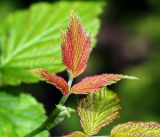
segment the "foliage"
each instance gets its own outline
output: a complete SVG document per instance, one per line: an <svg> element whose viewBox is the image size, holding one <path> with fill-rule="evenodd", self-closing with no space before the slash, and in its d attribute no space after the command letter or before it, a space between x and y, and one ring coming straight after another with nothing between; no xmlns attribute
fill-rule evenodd
<svg viewBox="0 0 160 137"><path fill-rule="evenodd" d="M10 94L6 92L2 91L0 91L0 132L0 136L7 137L21 137L23 136L31 130L34 129L43 122L46 118L44 114L45 114L45 112L43 106L39 103L30 95L22 93L23 94L16 95ZM46 132L37 135L37 137L48 137L48 133Z"/></svg>
<svg viewBox="0 0 160 137"><path fill-rule="evenodd" d="M117 82L118 81L122 79L133 79L131 80L137 79L136 77L124 75L112 74L104 74L92 76L84 78L82 81L76 84L71 87L70 86L72 85L68 85L66 81L61 77L54 75L48 72L47 70L43 69L35 69L32 71L40 75L41 78L47 82L54 85L65 95L67 95L71 93L78 94L87 94L93 92L95 92L100 89L108 85L110 85Z"/></svg>
<svg viewBox="0 0 160 137"><path fill-rule="evenodd" d="M85 98L80 100L78 106L78 113L80 118L81 124L81 125L83 128L85 133L90 136L93 135L97 134L101 129L107 125L108 125L113 122L113 120L119 117L121 107L120 106L120 101L117 95L111 91L106 89L101 89L103 90L97 91L94 95L94 93L91 94Z"/></svg>
<svg viewBox="0 0 160 137"><path fill-rule="evenodd" d="M65 69L61 62L60 36L60 30L65 28L69 13L71 9L74 9L81 17L85 27L87 30L91 30L91 36L93 40L92 46L95 44L95 37L98 31L99 25L99 21L96 17L100 14L101 10L102 2L84 2L67 2L57 2L53 4L44 3L40 3L32 5L28 10L17 11L16 13L12 14L7 18L3 24L3 29L0 29L0 34L1 44L0 44L2 51L0 66L0 74L1 76L0 85L17 85L23 82L29 83L39 81L38 77L32 73L26 70L37 68L46 68L55 73L60 72ZM66 12L60 12L64 10ZM89 21L92 20L92 22ZM10 76L13 75L13 77Z"/></svg>
<svg viewBox="0 0 160 137"><path fill-rule="evenodd" d="M102 89L102 90L95 92L97 93L92 93L87 96L87 97L80 99L79 103L78 104L78 114L80 118L81 125L86 135L89 136L97 134L102 128L110 124L120 115L120 111L121 107L120 106L120 102L119 98L116 93L114 93L111 91L107 89Z"/></svg>
<svg viewBox="0 0 160 137"><path fill-rule="evenodd" d="M160 124L155 122L126 122L128 123L120 124L118 125L113 128L111 132L111 137L134 137L132 136L141 137L152 136L156 137L160 136Z"/></svg>
<svg viewBox="0 0 160 137"><path fill-rule="evenodd" d="M40 137L45 137L49 136L48 132L41 132L53 128L71 114L74 110L63 105L71 94L89 94L78 101L78 114L80 118L80 122L84 132L77 131L65 136L66 137L86 137L97 134L99 133L101 129L113 122L119 116L121 107L120 104L120 100L117 94L103 87L113 84L122 79L138 79L135 77L116 74L104 74L87 77L78 83L72 86L73 79L81 74L85 70L92 48L95 44L96 39L95 38L100 24L97 18L101 12L101 8L104 2L76 2L71 2L61 1L53 4L45 3L40 3L32 5L28 10L17 11L16 13L10 15L5 21L0 23L0 47L1 51L0 72L0 85L4 86L9 85L18 85L23 82L28 83L36 82L40 80L39 78L33 71L39 74L43 80L56 86L64 94L59 103L48 118L46 119L42 105L37 102L32 96L22 93L12 94L2 90L0 93L0 135L7 137L20 137L25 135L25 137L31 137L35 136ZM118 137L122 136L126 137L133 136L160 136L160 124L155 122L128 122L128 123L117 125L111 132L111 137ZM69 78L68 83L62 78L54 74L64 70L66 66ZM69 24L67 30L66 27L68 16L72 9L73 10L69 19ZM60 29L66 29L66 31L62 33L62 38L60 42ZM143 35L146 30L140 29ZM77 13L81 16L79 17L75 14Z"/></svg>
<svg viewBox="0 0 160 137"><path fill-rule="evenodd" d="M66 100L71 93L78 94L84 94L96 92L106 86L115 83L120 80L125 78L130 79L137 79L136 77L114 74L103 74L85 78L77 84L72 86L73 79L79 75L85 70L89 56L90 56L91 48L90 37L86 35L82 25L79 17L75 13L71 13L69 23L68 31L63 35L62 40L61 49L62 47L62 55L63 63L66 67L69 77L68 83L62 78L58 76L51 74L47 70L43 69L34 69L33 71L38 74L46 81L54 85L61 90L64 95L60 101L58 106L63 106ZM87 99L82 101L79 103L78 112L81 120L81 124L84 130L87 135L91 135L98 134L99 130L111 122L117 117L119 108L115 106L120 102L113 97L113 98L109 96L109 103L106 96L105 89L99 93L89 95ZM56 126L60 122L64 119L64 115L61 119L61 109L56 108L45 122L41 126L42 131L46 129L50 129ZM25 136L28 137L35 135L37 132L38 128ZM103 108L97 106L101 104ZM110 106L104 107L109 104ZM116 107L113 110L112 107ZM93 115L92 112L96 112ZM112 103L113 99L115 102Z"/></svg>
<svg viewBox="0 0 160 137"><path fill-rule="evenodd" d="M64 95L60 102L60 106L64 104L66 100L71 93L78 94L84 94L93 93L88 95L86 99L80 101L78 108L78 113L80 117L81 124L86 135L92 135L96 134L106 125L111 123L114 119L118 117L120 108L119 104L119 100L117 96L111 93L105 91L107 90L97 91L108 85L115 83L120 80L125 78L130 79L138 79L135 77L130 76L115 74L106 74L96 75L91 77L87 77L77 84L72 86L72 82L74 78L80 75L86 68L88 59L90 55L91 49L90 37L86 35L79 17L73 11L70 16L69 22L69 26L67 32L63 34L61 47L62 51L62 61L65 66L69 76L68 84L63 78L52 74L47 71L48 70L42 69L38 69L32 70L41 76L45 81L50 83L54 85L61 90ZM61 120L60 116L61 112L57 108L42 125L42 129L45 130L46 128L49 129L56 126ZM39 129L35 129L37 130L33 131L26 136L27 137L34 134ZM95 95L94 92L98 92ZM50 126L50 122L53 126ZM74 133L71 135L75 135ZM55 116L58 115L58 117Z"/></svg>
<svg viewBox="0 0 160 137"><path fill-rule="evenodd" d="M93 41L92 46L94 46L96 41L95 37L98 31L100 24L98 17L101 12L101 9L103 2L85 2L69 2L63 1L51 4L47 3L37 3L33 5L28 9L15 12L7 17L6 20L0 23L0 85L3 86L14 85L18 85L23 82L30 83L39 81L39 77L29 70L36 68L47 68L53 73L61 72L65 68L62 64L61 57L60 30L65 28L68 18L69 13L74 10L80 15L83 22L86 30L91 30L91 38ZM36 102L34 98L29 95L25 94L17 94L13 95L0 91L0 107L1 105L0 114L0 124L1 126L0 131L0 135L7 137L14 137L23 136L43 123L45 119L44 111L41 105ZM66 117L69 117L69 115L73 110L67 107L61 105L57 105L57 109L60 113L54 123L58 124L60 122ZM48 136L48 132L43 133L36 136L38 137L44 137ZM90 10L94 7L94 11ZM89 21L92 20L92 23Z"/></svg>

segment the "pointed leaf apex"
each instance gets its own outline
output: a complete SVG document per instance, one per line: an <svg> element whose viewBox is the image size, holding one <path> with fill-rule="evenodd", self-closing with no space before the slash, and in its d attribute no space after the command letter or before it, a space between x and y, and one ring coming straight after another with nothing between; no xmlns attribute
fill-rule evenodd
<svg viewBox="0 0 160 137"><path fill-rule="evenodd" d="M29 71L39 74L41 74L41 70L45 70L40 68L38 69L34 69Z"/></svg>
<svg viewBox="0 0 160 137"><path fill-rule="evenodd" d="M140 79L138 78L133 76L123 75L121 76L125 79L136 80Z"/></svg>

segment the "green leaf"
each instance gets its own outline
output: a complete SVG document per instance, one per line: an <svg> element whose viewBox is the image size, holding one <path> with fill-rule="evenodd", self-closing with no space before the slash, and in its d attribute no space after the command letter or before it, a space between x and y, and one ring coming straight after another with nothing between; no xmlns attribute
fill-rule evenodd
<svg viewBox="0 0 160 137"><path fill-rule="evenodd" d="M74 132L64 136L62 137L89 137L83 133L79 131L76 131Z"/></svg>
<svg viewBox="0 0 160 137"><path fill-rule="evenodd" d="M152 122L126 122L128 123L120 124L118 125L113 128L111 132L111 137L147 137L151 136L149 137L159 137L160 135L160 123Z"/></svg>
<svg viewBox="0 0 160 137"><path fill-rule="evenodd" d="M36 101L32 96L25 94L15 95L9 94L5 92L1 91L0 94L0 136L7 137L22 137L29 132L34 129L38 127L46 118L44 114L45 114L45 112L43 106ZM42 133L36 136L37 137L47 137L49 136L48 132L42 132Z"/></svg>
<svg viewBox="0 0 160 137"><path fill-rule="evenodd" d="M49 125L48 126L49 130L50 129L54 127L58 124L62 122L66 117L69 118L72 112L75 112L75 110L69 107L67 107L60 105L55 106L60 110L60 113L59 114L53 122L54 123L52 123Z"/></svg>
<svg viewBox="0 0 160 137"><path fill-rule="evenodd" d="M4 23L3 29L0 32L0 44L2 51L1 50L0 74L2 76L2 80L0 81L0 85L4 84L9 85L17 85L23 82L29 83L30 82L35 82L39 80L37 77L30 72L26 71L31 69L38 68L42 68L47 69L53 73L60 72L64 70L64 66L62 65L61 52L61 30L66 29L68 22L69 17L71 10L74 10L80 17L85 28L85 30L90 32L92 40L92 45L96 44L95 43L95 37L98 31L100 24L98 17L101 12L103 2L71 2L64 1L60 2L57 2L53 4L44 3L40 3L32 5L28 10L19 11L9 16ZM13 74L12 78L9 77ZM27 74L28 78L25 78Z"/></svg>
<svg viewBox="0 0 160 137"><path fill-rule="evenodd" d="M78 113L80 118L81 126L82 126L85 133L90 136L90 135L94 135L98 133L102 128L108 125L113 122L113 120L117 118L119 115L121 107L120 106L120 101L116 93L114 93L111 91L107 89L103 89L99 91L98 91L95 93L90 94L85 98L83 98L79 101L78 106Z"/></svg>

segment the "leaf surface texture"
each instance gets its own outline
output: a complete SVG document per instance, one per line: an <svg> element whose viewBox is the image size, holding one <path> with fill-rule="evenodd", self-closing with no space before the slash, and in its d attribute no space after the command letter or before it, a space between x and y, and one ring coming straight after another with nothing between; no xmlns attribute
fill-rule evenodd
<svg viewBox="0 0 160 137"><path fill-rule="evenodd" d="M100 23L99 19L97 17L101 12L102 2L71 2L63 1L61 2L57 2L53 4L45 3L40 3L32 5L28 10L24 10L15 12L15 13L10 15L3 24L0 34L1 43L0 44L1 48L0 75L1 76L0 85L17 85L23 82L27 83L36 82L40 79L27 70L38 68L42 68L47 69L53 73L61 72L65 69L62 63L61 54L61 30L66 29L67 24L70 13L72 9L80 16L86 30L88 31L90 30L92 41L93 39L93 46L95 43L95 37L98 31Z"/></svg>
<svg viewBox="0 0 160 137"><path fill-rule="evenodd" d="M113 128L111 132L111 137L159 137L160 135L160 123L152 122L126 122L128 123L120 124L118 125Z"/></svg>
<svg viewBox="0 0 160 137"><path fill-rule="evenodd" d="M35 129L46 119L45 112L43 106L39 103L31 96L23 93L18 95L14 95L6 93L7 92L0 91L0 136L7 137L21 137ZM42 133L36 136L37 137L47 137L49 136L48 132L42 132Z"/></svg>
<svg viewBox="0 0 160 137"><path fill-rule="evenodd" d="M119 117L121 107L120 106L120 101L116 93L114 93L111 91L106 89L102 89L102 90L95 92L97 93L92 93L86 96L88 97L84 98L83 98L79 101L78 106L78 114L80 118L81 125L85 133L89 136L97 134L102 128L108 125L113 122L113 120Z"/></svg>

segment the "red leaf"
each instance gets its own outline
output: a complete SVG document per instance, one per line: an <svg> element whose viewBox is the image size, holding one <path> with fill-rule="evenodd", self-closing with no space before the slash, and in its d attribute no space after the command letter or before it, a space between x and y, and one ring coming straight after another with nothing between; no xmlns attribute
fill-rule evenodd
<svg viewBox="0 0 160 137"><path fill-rule="evenodd" d="M77 14L72 13L70 17L70 20L68 30L66 34L63 33L62 36L62 45L61 43L62 51L62 59L63 63L66 67L69 72L70 72L73 77L77 77L79 75L85 70L87 63L91 50L91 46L90 37L86 35L83 28L81 24L80 18L75 15Z"/></svg>
<svg viewBox="0 0 160 137"><path fill-rule="evenodd" d="M76 84L71 88L71 92L77 94L87 94L87 93L96 91L100 89L105 86L109 85L118 81L122 78L125 78L125 76L116 74L100 74L102 75L97 75L89 77L84 78L82 81Z"/></svg>
<svg viewBox="0 0 160 137"><path fill-rule="evenodd" d="M58 76L54 75L50 73L46 70L42 69L37 69L33 70L33 71L40 75L43 79L49 83L50 83L54 85L60 90L61 90L64 95L67 95L69 92L69 88L67 82L62 78Z"/></svg>

